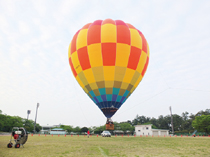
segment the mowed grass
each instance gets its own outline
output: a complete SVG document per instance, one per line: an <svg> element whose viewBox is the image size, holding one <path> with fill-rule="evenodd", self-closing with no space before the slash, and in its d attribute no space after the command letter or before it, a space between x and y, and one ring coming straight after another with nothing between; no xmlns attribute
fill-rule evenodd
<svg viewBox="0 0 210 157"><path fill-rule="evenodd" d="M50 135L45 136L40 134L40 136L36 135L32 136L30 134L28 140L24 146L18 149L14 148L7 148L7 145L10 139L10 136L0 136L0 157L19 156L23 157L40 156L50 156L61 157L72 156L76 157L95 156L117 156L121 157L125 156L132 157L132 156L137 157L143 156L147 157L152 156L179 156L183 157L190 156L200 156L198 157L210 156L210 137L146 137L126 137L128 136L120 137L122 136L114 137L100 137L93 136L89 138L82 136L66 136L62 136L54 135L53 137Z"/></svg>

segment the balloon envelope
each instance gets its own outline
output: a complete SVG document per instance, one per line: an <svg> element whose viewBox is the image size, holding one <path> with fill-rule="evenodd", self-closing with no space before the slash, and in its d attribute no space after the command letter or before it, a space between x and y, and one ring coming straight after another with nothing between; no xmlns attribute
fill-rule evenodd
<svg viewBox="0 0 210 157"><path fill-rule="evenodd" d="M68 54L69 56L69 63L74 76L80 85L87 94L101 110L107 118L111 118L136 88L142 79L146 71L149 60L149 49L148 44L143 34L133 26L120 20L115 20L107 19L105 20L98 20L88 24L81 28L74 36L69 46Z"/></svg>

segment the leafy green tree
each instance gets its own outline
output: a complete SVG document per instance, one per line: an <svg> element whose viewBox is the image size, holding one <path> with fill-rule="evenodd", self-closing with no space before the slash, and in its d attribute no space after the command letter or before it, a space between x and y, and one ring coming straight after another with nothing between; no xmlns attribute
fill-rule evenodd
<svg viewBox="0 0 210 157"><path fill-rule="evenodd" d="M80 133L81 131L80 127L78 126L74 128L73 127L73 132L75 132Z"/></svg>
<svg viewBox="0 0 210 157"><path fill-rule="evenodd" d="M42 128L37 122L35 128L36 132L39 132Z"/></svg>
<svg viewBox="0 0 210 157"><path fill-rule="evenodd" d="M73 127L71 126L65 125L61 125L60 127L67 131L69 134L73 131Z"/></svg>
<svg viewBox="0 0 210 157"><path fill-rule="evenodd" d="M119 122L120 130L121 130L125 132L125 131L129 131L133 132L134 130L134 126L133 126L129 123L125 122L121 122L120 124Z"/></svg>
<svg viewBox="0 0 210 157"><path fill-rule="evenodd" d="M87 132L88 130L88 128L86 127L82 127L81 130L81 132Z"/></svg>
<svg viewBox="0 0 210 157"><path fill-rule="evenodd" d="M202 115L200 116L196 116L194 122L193 120L192 125L197 131L201 132L204 132L208 134L210 133L210 115Z"/></svg>
<svg viewBox="0 0 210 157"><path fill-rule="evenodd" d="M150 121L150 118L148 117L142 116L144 115L140 116L137 115L135 119L132 121L132 125L137 125L146 123Z"/></svg>

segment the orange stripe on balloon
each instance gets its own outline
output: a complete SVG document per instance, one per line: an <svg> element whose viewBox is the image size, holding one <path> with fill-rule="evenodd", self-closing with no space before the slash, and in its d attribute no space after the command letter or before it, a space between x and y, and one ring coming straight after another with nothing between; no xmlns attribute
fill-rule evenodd
<svg viewBox="0 0 210 157"><path fill-rule="evenodd" d="M143 77L147 69L149 61L149 57L147 57L146 64L145 62L144 68L142 72L142 77Z"/></svg>
<svg viewBox="0 0 210 157"><path fill-rule="evenodd" d="M76 71L73 66L73 64L71 58L69 58L69 63L74 76L76 77L77 75Z"/></svg>
<svg viewBox="0 0 210 157"><path fill-rule="evenodd" d="M141 53L141 49L137 48L133 46L131 46L130 56L129 57L128 66L127 67L131 69L136 70L137 66L139 62L139 60Z"/></svg>
<svg viewBox="0 0 210 157"><path fill-rule="evenodd" d="M79 61L83 71L84 70L91 68L91 67L88 54L87 47L87 46L84 47L77 50L78 56Z"/></svg>
<svg viewBox="0 0 210 157"><path fill-rule="evenodd" d="M102 51L103 65L106 66L114 66L116 61L116 43L101 43L102 45Z"/></svg>

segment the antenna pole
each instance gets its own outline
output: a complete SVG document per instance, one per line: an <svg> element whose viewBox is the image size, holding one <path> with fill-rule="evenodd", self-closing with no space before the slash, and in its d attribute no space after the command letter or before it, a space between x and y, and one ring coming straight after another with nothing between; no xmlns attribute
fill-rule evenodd
<svg viewBox="0 0 210 157"><path fill-rule="evenodd" d="M171 105L169 108L171 115L171 121L172 131L173 136L174 134L174 130L173 123L173 119Z"/></svg>
<svg viewBox="0 0 210 157"><path fill-rule="evenodd" d="M37 112L39 105L39 103L37 103L36 113L34 126L34 132L35 134L35 129L37 116Z"/></svg>

